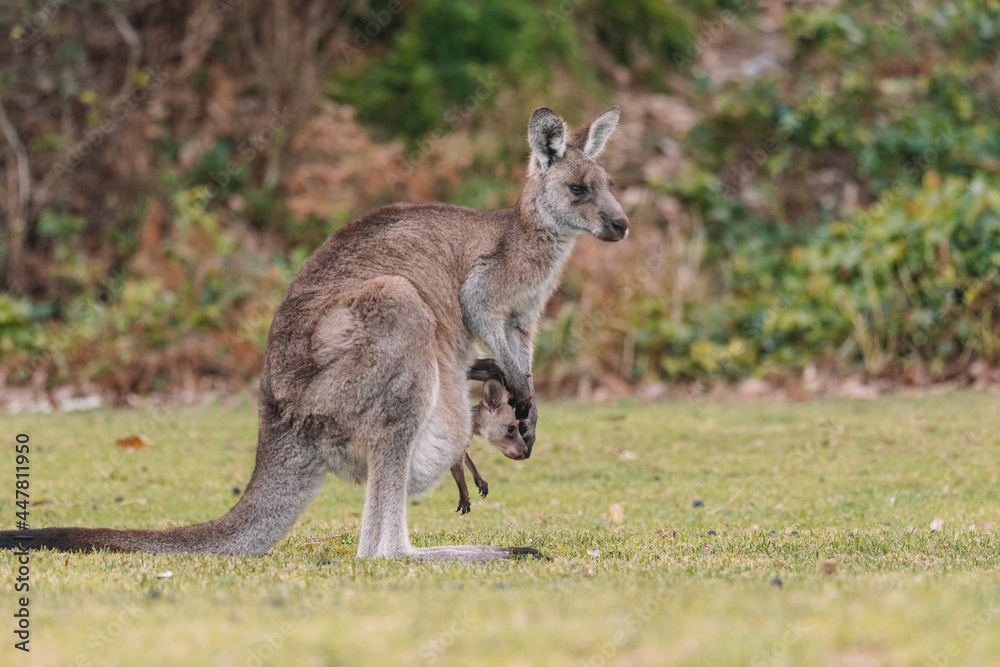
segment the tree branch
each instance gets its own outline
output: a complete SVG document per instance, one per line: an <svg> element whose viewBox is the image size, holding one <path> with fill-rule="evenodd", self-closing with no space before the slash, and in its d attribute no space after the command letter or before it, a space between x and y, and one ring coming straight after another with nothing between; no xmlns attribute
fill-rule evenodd
<svg viewBox="0 0 1000 667"><path fill-rule="evenodd" d="M129 48L129 57L127 62L125 76L122 85L114 99L118 100L126 93L132 81L132 76L138 65L142 49L142 43L139 35L121 10L117 7L111 7L106 10Z"/></svg>
<svg viewBox="0 0 1000 667"><path fill-rule="evenodd" d="M30 168L28 154L15 128L9 119L0 100L0 129L14 154L15 160L15 168L11 169L8 163L8 195L7 200L8 218L8 244L10 256L6 281L12 293L22 293L26 281L22 271L23 261L23 247L26 234L26 220L30 197ZM12 188L10 180L16 171L17 189Z"/></svg>

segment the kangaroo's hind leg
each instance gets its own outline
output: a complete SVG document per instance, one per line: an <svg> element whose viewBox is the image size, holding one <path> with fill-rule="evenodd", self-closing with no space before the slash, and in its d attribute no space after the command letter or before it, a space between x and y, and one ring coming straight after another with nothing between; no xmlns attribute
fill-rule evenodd
<svg viewBox="0 0 1000 667"><path fill-rule="evenodd" d="M458 508L455 510L463 515L471 511L471 502L465 476L465 472L462 463L460 462L455 464L451 467L450 471L458 489L460 494Z"/></svg>
<svg viewBox="0 0 1000 667"><path fill-rule="evenodd" d="M459 461L471 436L471 417L466 396L454 387L464 386L465 360L444 358L439 346L435 316L411 283L398 275L370 279L326 305L318 317L312 343L314 360L323 367L311 383L302 404L303 412L341 434L353 451L367 461L367 485L358 552L358 557L410 557L431 560L481 561L524 556L528 551L474 546L412 548L406 524L407 494L422 492L437 483L449 467ZM446 367L456 368L452 379Z"/></svg>
<svg viewBox="0 0 1000 667"><path fill-rule="evenodd" d="M322 369L313 379L302 401L302 412L328 432L337 434L336 439L345 450L328 455L332 465L342 465L351 470L338 470L338 475L366 475L367 485L358 552L358 557L397 557L411 554L406 525L406 493L412 446L432 410L438 385L434 316L410 281L398 276L381 276L361 283L325 303L318 316L311 342L313 359ZM365 463L348 465L350 461Z"/></svg>
<svg viewBox="0 0 1000 667"><path fill-rule="evenodd" d="M487 497L489 491L488 484L480 474L477 468L468 453L465 454L464 460L471 473L482 498Z"/></svg>

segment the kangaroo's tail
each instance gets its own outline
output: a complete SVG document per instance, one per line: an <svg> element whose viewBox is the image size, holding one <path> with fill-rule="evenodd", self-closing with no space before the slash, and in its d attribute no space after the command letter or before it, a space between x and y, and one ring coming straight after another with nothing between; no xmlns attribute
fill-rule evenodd
<svg viewBox="0 0 1000 667"><path fill-rule="evenodd" d="M194 525L162 530L142 530L71 527L0 531L0 549L24 548L29 549L47 548L64 551L88 551L104 549L128 552L236 554L266 553L288 530L319 491L324 477L324 470L298 441L277 442L273 440L265 442L262 430L254 472L244 494L230 511L218 519ZM294 438L290 433L284 438Z"/></svg>

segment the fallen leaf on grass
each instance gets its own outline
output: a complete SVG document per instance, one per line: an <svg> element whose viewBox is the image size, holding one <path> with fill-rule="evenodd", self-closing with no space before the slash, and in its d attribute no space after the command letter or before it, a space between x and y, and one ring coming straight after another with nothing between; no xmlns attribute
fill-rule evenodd
<svg viewBox="0 0 1000 667"><path fill-rule="evenodd" d="M137 436L126 436L128 437L121 438L116 441L116 445L120 447L132 449L139 449L145 447L147 444L142 439Z"/></svg>

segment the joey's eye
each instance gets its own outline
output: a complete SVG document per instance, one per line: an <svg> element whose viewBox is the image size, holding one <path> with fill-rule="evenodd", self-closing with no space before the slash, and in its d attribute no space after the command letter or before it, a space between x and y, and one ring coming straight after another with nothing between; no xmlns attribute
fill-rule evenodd
<svg viewBox="0 0 1000 667"><path fill-rule="evenodd" d="M517 431L517 427L513 425L511 425L507 427L507 436L511 436L515 435Z"/></svg>
<svg viewBox="0 0 1000 667"><path fill-rule="evenodd" d="M584 193L586 190L585 186L577 184L569 184L568 187L571 193L578 196Z"/></svg>

